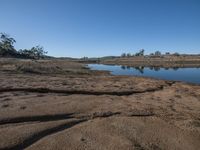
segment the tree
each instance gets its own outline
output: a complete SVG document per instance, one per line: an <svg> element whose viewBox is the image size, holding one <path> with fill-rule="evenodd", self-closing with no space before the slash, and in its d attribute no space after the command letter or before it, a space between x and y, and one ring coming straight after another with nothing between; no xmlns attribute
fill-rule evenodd
<svg viewBox="0 0 200 150"><path fill-rule="evenodd" d="M0 55L4 56L9 55L13 55L17 54L17 52L14 48L13 44L16 42L14 38L12 38L8 35L4 33L0 33Z"/></svg>
<svg viewBox="0 0 200 150"><path fill-rule="evenodd" d="M22 50L20 48L19 53L20 55L28 58L32 58L37 59L41 58L45 56L45 54L47 54L46 50L45 52L43 48L44 47L42 47L38 45L39 46L33 47L29 50L26 49Z"/></svg>
<svg viewBox="0 0 200 150"><path fill-rule="evenodd" d="M23 50L21 49L17 52L21 55L20 56L27 58L34 58L34 54L31 50L25 49Z"/></svg>
<svg viewBox="0 0 200 150"><path fill-rule="evenodd" d="M121 56L122 57L126 57L126 53L122 53Z"/></svg>
<svg viewBox="0 0 200 150"><path fill-rule="evenodd" d="M80 59L87 60L88 60L88 57L84 56L83 58Z"/></svg>
<svg viewBox="0 0 200 150"><path fill-rule="evenodd" d="M145 50L143 49L141 49L139 53L140 53L140 56L144 56L144 54Z"/></svg>
<svg viewBox="0 0 200 150"><path fill-rule="evenodd" d="M4 33L0 33L0 56L4 56L26 58L31 58L38 59L44 57L47 53L42 46L39 46L39 45L35 47L32 47L30 50L26 49L23 50L21 49L18 51L15 50L14 46L13 46L15 42L16 42L14 38L10 37L8 34Z"/></svg>
<svg viewBox="0 0 200 150"><path fill-rule="evenodd" d="M126 57L127 55L127 57L131 57L131 53L127 53Z"/></svg>
<svg viewBox="0 0 200 150"><path fill-rule="evenodd" d="M180 56L181 55L177 52L176 52L172 55L176 56Z"/></svg>
<svg viewBox="0 0 200 150"><path fill-rule="evenodd" d="M155 56L161 56L161 52L160 51L156 51L155 54Z"/></svg>
<svg viewBox="0 0 200 150"><path fill-rule="evenodd" d="M43 47L38 45L39 46L33 47L32 47L30 51L34 54L34 57L39 58L44 57L42 56L46 56L44 55L47 54L46 50L45 52Z"/></svg>
<svg viewBox="0 0 200 150"><path fill-rule="evenodd" d="M136 52L135 56L144 56L144 51L146 50L142 49L137 53Z"/></svg>

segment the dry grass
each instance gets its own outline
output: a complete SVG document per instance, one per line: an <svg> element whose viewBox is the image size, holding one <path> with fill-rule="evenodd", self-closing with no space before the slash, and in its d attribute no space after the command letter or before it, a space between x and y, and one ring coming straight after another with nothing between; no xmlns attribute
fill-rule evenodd
<svg viewBox="0 0 200 150"><path fill-rule="evenodd" d="M19 64L16 65L16 70L24 73L34 73L38 74L51 73L49 74L54 73L62 73L63 71L59 66L49 65L47 63L43 63L35 62L32 61L32 62L23 63Z"/></svg>
<svg viewBox="0 0 200 150"><path fill-rule="evenodd" d="M85 75L92 74L96 71L91 71L83 64L79 63L75 61L65 60L40 60L22 59L5 59L1 58L0 61L0 71L7 72L18 73L22 73L22 74L26 73L33 74L51 74L70 75Z"/></svg>

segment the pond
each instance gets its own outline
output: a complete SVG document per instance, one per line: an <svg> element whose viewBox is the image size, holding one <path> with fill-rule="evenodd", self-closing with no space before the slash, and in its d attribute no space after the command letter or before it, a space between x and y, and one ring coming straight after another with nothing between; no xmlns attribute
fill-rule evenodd
<svg viewBox="0 0 200 150"><path fill-rule="evenodd" d="M200 68L169 68L151 67L133 67L117 65L112 65L94 64L88 64L88 67L92 70L98 70L111 71L109 72L113 75L126 75L151 77L168 80L181 81L193 83L200 84Z"/></svg>

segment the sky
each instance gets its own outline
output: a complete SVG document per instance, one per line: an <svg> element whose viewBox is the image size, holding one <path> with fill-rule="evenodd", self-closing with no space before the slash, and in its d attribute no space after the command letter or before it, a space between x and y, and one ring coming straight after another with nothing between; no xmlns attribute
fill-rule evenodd
<svg viewBox="0 0 200 150"><path fill-rule="evenodd" d="M28 49L34 46L39 45L43 46L46 51L48 51L48 55L59 57L82 57L86 56L91 57L98 57L112 55L121 55L121 53L126 52L135 53L141 49L145 49L145 53L148 54L157 50L163 52L176 52L183 53L200 54L200 0L0 0L0 31L8 34L16 40L15 47L17 49Z"/></svg>

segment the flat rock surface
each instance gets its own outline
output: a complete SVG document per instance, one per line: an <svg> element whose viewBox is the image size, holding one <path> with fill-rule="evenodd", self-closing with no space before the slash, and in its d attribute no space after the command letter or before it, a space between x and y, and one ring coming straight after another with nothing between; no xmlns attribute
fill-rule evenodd
<svg viewBox="0 0 200 150"><path fill-rule="evenodd" d="M198 150L200 146L200 86L177 82L159 80L148 78L120 76L112 76L105 73L85 71L82 64L74 63L70 62L70 65L63 65L67 72L57 73L35 73L18 72L13 64L4 64L3 67L12 68L8 71L0 68L0 149L50 149L95 150L120 150L124 149L128 150L137 149L135 150L150 149L173 149ZM64 64L60 62L56 65ZM76 65L75 69L71 67Z"/></svg>

